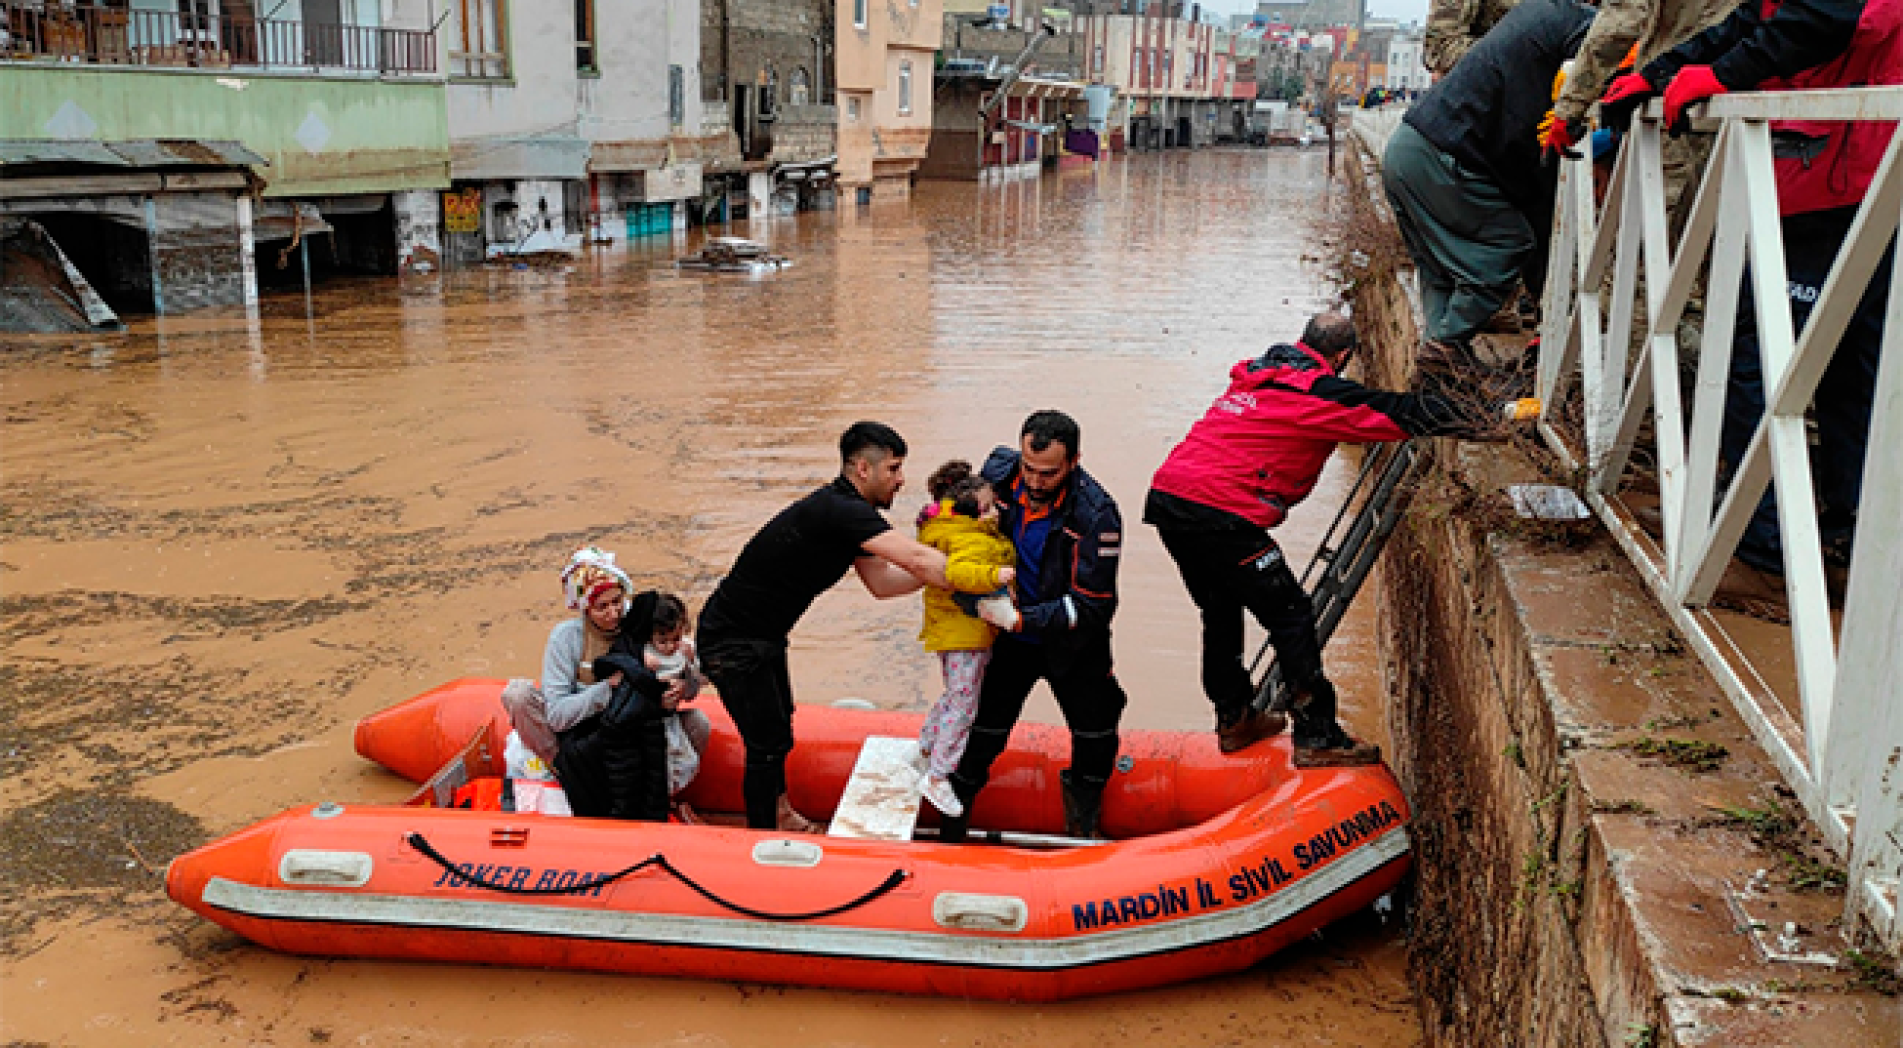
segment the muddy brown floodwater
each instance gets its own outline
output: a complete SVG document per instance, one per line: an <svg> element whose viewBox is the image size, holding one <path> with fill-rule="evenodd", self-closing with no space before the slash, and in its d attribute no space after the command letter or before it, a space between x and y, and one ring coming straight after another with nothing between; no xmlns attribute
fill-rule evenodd
<svg viewBox="0 0 1903 1048"><path fill-rule="evenodd" d="M1063 407L1082 421L1084 463L1122 503L1128 533L1115 647L1133 726L1207 730L1212 716L1199 690L1195 613L1140 511L1150 472L1223 384L1230 362L1295 334L1320 295L1303 257L1328 191L1320 154L1203 151L1136 158L999 187L925 184L913 202L761 222L742 229L798 261L768 278L679 274L668 262L691 244L603 251L565 269L491 269L320 286L308 317L302 295L266 299L260 318L221 314L138 322L124 335L15 341L0 357L0 638L0 937L0 1042L69 1044L992 1045L1411 1044L1421 1036L1397 929L1358 917L1236 976L1109 999L1029 1006L554 972L296 958L250 946L166 901L159 876L173 854L292 805L319 799L393 801L408 787L353 755L350 726L361 716L458 675L535 675L547 630L561 615L556 574L571 548L589 542L615 550L637 579L703 599L754 527L832 474L837 432L861 416L895 423L914 449L895 518L907 527L928 470L950 456L980 458L1034 408ZM936 693L935 665L917 648L917 601L878 602L849 584L819 600L794 637L792 668L802 702L862 697L889 708L924 709ZM1372 636L1363 611L1330 649L1353 726L1379 732ZM1345 481L1338 468L1284 531L1293 556L1304 563ZM1041 693L1026 716L1056 722L1056 706Z"/></svg>

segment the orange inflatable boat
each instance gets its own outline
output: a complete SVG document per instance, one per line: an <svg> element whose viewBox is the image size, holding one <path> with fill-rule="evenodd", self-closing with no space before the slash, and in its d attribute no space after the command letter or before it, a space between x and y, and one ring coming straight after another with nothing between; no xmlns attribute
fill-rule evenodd
<svg viewBox="0 0 1903 1048"><path fill-rule="evenodd" d="M1391 891L1409 864L1406 803L1385 767L1295 770L1287 736L1224 757L1210 733L1128 731L1103 805L1103 828L1114 840L1093 846L1025 847L771 833L714 825L655 824L435 807L321 804L291 810L176 859L166 875L173 900L259 944L292 953L551 967L997 999L1052 1000L1165 984L1241 969ZM479 750L500 755L507 730L498 680L459 680L363 720L356 732L358 751L415 780ZM1068 763L1068 734L1056 727L1021 725L972 811L973 838L1059 833L1064 823L1057 772ZM788 774L793 804L810 816L832 816L869 736L916 738L920 715L801 706ZM701 701L715 728L698 777L684 798L704 812L740 811L741 745L716 701Z"/></svg>

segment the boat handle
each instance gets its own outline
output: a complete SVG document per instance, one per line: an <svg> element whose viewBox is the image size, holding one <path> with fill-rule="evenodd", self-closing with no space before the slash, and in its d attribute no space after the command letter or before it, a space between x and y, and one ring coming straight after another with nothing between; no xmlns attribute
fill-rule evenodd
<svg viewBox="0 0 1903 1048"><path fill-rule="evenodd" d="M779 921L802 921L819 919L843 913L867 904L895 889L910 876L904 869L894 869L883 882L856 898L830 908L802 913L778 913L754 909L723 898L698 883L677 868L660 852L621 870L564 887L512 887L471 872L475 866L461 867L442 855L421 833L412 831L404 836L403 841L439 865L454 879L475 887L516 895L546 895L579 894L600 888L651 866L658 867L707 900L733 912L757 919Z"/></svg>

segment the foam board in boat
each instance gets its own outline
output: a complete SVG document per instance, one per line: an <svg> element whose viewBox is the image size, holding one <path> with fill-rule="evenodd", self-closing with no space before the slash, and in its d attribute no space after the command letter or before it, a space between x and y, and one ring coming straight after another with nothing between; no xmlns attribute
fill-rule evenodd
<svg viewBox="0 0 1903 1048"><path fill-rule="evenodd" d="M911 841L920 808L920 753L917 739L870 735L865 738L853 770L828 830L830 836L900 841Z"/></svg>

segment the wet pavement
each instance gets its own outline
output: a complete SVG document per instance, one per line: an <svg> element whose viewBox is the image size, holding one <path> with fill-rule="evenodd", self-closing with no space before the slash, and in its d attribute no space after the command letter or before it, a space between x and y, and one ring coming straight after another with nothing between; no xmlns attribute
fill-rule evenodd
<svg viewBox="0 0 1903 1048"><path fill-rule="evenodd" d="M677 273L670 260L697 242L601 251L572 265L332 282L303 295L268 297L258 318L216 313L134 323L124 335L13 339L0 363L0 822L9 843L0 859L0 1042L106 1043L645 1044L1093 1044L1132 1034L1153 1043L1410 1044L1420 1037L1398 932L1367 917L1236 976L1118 998L1033 1007L530 971L302 959L269 953L201 922L164 900L157 875L171 855L288 806L320 798L394 800L408 788L350 753L350 725L360 716L455 676L535 675L548 627L562 615L556 575L569 550L587 542L615 550L639 582L679 590L697 608L753 528L833 473L837 433L862 416L894 423L913 445L894 521L908 527L930 469L951 456L978 460L1035 408L1063 407L1083 424L1083 463L1123 504L1127 535L1115 644L1132 726L1206 730L1212 717L1198 687L1196 615L1140 510L1150 471L1223 385L1230 362L1294 335L1322 298L1304 258L1328 194L1321 152L1207 151L1135 158L1003 186L923 184L913 202L755 223L736 230L796 259L792 269L759 277ZM880 602L847 585L819 599L795 635L791 661L798 698L923 710L937 693L936 666L917 646L917 601ZM1329 649L1351 725L1380 734L1373 635L1362 607ZM1304 563L1345 481L1336 468L1283 534L1296 563ZM1056 722L1056 706L1040 691L1026 717Z"/></svg>

